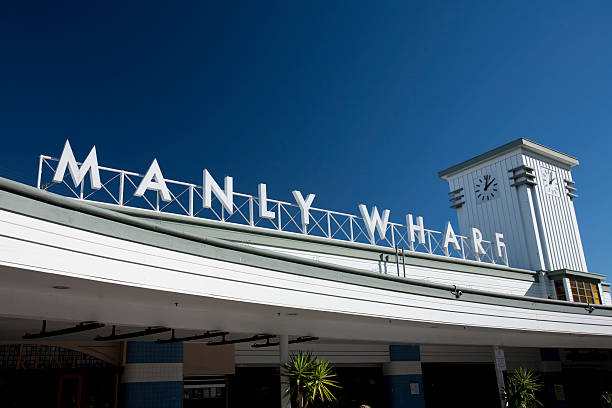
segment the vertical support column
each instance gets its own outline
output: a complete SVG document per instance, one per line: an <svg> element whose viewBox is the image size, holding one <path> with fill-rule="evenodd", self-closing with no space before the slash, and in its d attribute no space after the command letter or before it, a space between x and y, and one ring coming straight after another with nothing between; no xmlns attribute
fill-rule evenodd
<svg viewBox="0 0 612 408"><path fill-rule="evenodd" d="M562 365L560 358L559 350L555 348L549 348L545 349L540 349L541 363L540 371L542 372L542 377L544 384L544 388L546 396L546 401L544 401L547 407L556 408L566 408L568 405L565 396L564 380L562 370Z"/></svg>
<svg viewBox="0 0 612 408"><path fill-rule="evenodd" d="M279 335L279 352L281 371L283 365L289 361L289 356L288 335ZM287 378L288 377L280 376L281 394L281 408L291 408L291 402L289 397L285 393L289 386L289 382Z"/></svg>
<svg viewBox="0 0 612 408"><path fill-rule="evenodd" d="M506 365L505 356L503 350L498 346L493 346L493 351L495 363L495 369L500 405L502 408L506 407L505 401L502 397L501 391L505 386L504 373L503 373L506 369Z"/></svg>
<svg viewBox="0 0 612 408"><path fill-rule="evenodd" d="M425 404L423 390L423 383L420 356L420 347L417 345L389 345L390 361L383 366L383 372L387 394L388 406L391 408L424 408Z"/></svg>
<svg viewBox="0 0 612 408"><path fill-rule="evenodd" d="M569 301L577 301L577 299L573 300L573 295L570 286L570 282L569 278L565 277L563 279L563 286L565 291L566 299Z"/></svg>
<svg viewBox="0 0 612 408"><path fill-rule="evenodd" d="M183 344L179 342L166 344L158 344L154 342L130 341L126 346L124 370L121 377L121 407L128 408L144 407L153 408L181 408L183 400Z"/></svg>

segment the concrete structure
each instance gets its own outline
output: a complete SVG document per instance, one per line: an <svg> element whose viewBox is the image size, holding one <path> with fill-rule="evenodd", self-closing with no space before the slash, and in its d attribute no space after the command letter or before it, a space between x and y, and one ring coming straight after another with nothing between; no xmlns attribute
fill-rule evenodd
<svg viewBox="0 0 612 408"><path fill-rule="evenodd" d="M457 208L462 235L460 249L472 249L475 257L451 255L452 241L440 255L435 252L453 234L430 232L428 252L419 252L414 246L402 251L388 245L372 245L369 238L340 240L327 236L263 228L164 212L147 210L127 207L125 196L117 203L87 201L85 171L75 178L78 166L71 173L83 199L66 198L44 190L70 182L39 182L39 189L0 178L0 367L3 377L0 397L7 401L33 399L57 401L58 406L186 407L191 406L281 406L279 364L294 350L310 350L336 365L343 387L340 406L437 407L450 403L455 398L470 398L473 406L500 404L497 389L505 371L526 365L544 374L547 406L584 406L600 397L596 394L612 374L612 300L604 276L587 270L572 200L576 197L570 172L578 160L522 139L439 173L450 183L452 207ZM479 228L488 238L502 232L505 238L479 252L472 228ZM18 394L31 383L52 383L45 392ZM423 246L417 231L404 230L404 243ZM395 226L387 223L379 237L386 239ZM102 178L98 192L108 188L108 180ZM367 220L354 218L351 227ZM399 228L392 239L400 241Z"/></svg>

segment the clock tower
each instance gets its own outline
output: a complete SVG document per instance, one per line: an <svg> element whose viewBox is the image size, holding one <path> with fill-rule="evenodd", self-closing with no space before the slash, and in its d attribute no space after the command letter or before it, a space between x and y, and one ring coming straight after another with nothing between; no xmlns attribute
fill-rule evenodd
<svg viewBox="0 0 612 408"><path fill-rule="evenodd" d="M495 232L503 232L510 266L533 270L553 271L563 269L587 272L587 268L573 202L576 197L571 169L579 163L577 159L526 139L521 138L439 172L439 176L449 183L451 208L456 208L461 234L469 237L471 227L478 227L485 236L494 236Z"/></svg>

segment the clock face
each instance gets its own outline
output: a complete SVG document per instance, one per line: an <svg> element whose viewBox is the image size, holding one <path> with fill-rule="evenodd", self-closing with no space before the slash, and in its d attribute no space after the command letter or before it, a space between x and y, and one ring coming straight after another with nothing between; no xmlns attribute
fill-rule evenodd
<svg viewBox="0 0 612 408"><path fill-rule="evenodd" d="M495 177L491 175L484 175L482 176L478 176L475 180L475 192L476 198L478 202L490 201L498 196L498 183Z"/></svg>
<svg viewBox="0 0 612 408"><path fill-rule="evenodd" d="M553 195L559 197L560 193L559 181L557 173L552 170L546 169L542 169L542 178L543 190L548 194Z"/></svg>

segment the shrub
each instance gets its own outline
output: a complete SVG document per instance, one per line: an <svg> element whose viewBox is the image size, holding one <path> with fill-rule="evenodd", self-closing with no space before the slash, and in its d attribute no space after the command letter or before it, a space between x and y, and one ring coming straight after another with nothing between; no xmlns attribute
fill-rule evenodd
<svg viewBox="0 0 612 408"><path fill-rule="evenodd" d="M510 374L508 378L506 386L502 391L502 398L505 398L508 408L533 408L544 405L536 398L536 393L541 390L543 386L538 375L531 369L525 369L521 367Z"/></svg>
<svg viewBox="0 0 612 408"><path fill-rule="evenodd" d="M296 402L299 408L306 408L311 402L318 401L322 402L335 401L336 399L330 388L340 388L340 386L334 378L337 375L333 373L328 361L316 358L309 352L299 352L296 354L292 354L288 362L283 365L283 370L282 375L288 377L289 381L289 388L285 392L289 395L292 400Z"/></svg>

